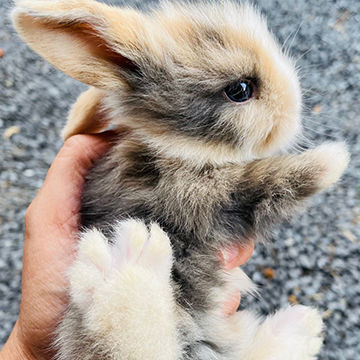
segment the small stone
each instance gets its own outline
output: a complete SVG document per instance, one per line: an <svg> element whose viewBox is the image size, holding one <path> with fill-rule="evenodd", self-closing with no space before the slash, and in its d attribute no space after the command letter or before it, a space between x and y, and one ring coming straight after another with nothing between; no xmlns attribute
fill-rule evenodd
<svg viewBox="0 0 360 360"><path fill-rule="evenodd" d="M338 18L334 23L332 26L335 30L342 34L345 34L344 25L348 20L350 16L350 11L346 9Z"/></svg>
<svg viewBox="0 0 360 360"><path fill-rule="evenodd" d="M35 174L34 170L30 169L28 169L23 172L24 176L29 177L33 177Z"/></svg>
<svg viewBox="0 0 360 360"><path fill-rule="evenodd" d="M8 181L2 181L0 185L0 188L2 189L6 189L12 184Z"/></svg>
<svg viewBox="0 0 360 360"><path fill-rule="evenodd" d="M5 130L3 135L4 139L9 139L15 134L19 133L21 129L19 129L21 128L17 126L14 126L10 127Z"/></svg>
<svg viewBox="0 0 360 360"><path fill-rule="evenodd" d="M320 114L322 111L322 106L319 104L315 105L313 108L313 112L317 113L315 114Z"/></svg>
<svg viewBox="0 0 360 360"><path fill-rule="evenodd" d="M329 309L327 310L324 312L323 311L322 317L323 319L327 319L331 317L333 312L333 311Z"/></svg>
<svg viewBox="0 0 360 360"><path fill-rule="evenodd" d="M263 272L266 278L270 279L274 279L276 276L276 271L274 269L267 267L269 268L265 268Z"/></svg>
<svg viewBox="0 0 360 360"><path fill-rule="evenodd" d="M4 54L4 51L1 47L0 49L0 58L2 58Z"/></svg>
<svg viewBox="0 0 360 360"><path fill-rule="evenodd" d="M5 81L5 86L8 88L12 87L14 83L14 80L11 78L7 78Z"/></svg>
<svg viewBox="0 0 360 360"><path fill-rule="evenodd" d="M333 269L330 269L329 272L330 274L335 280L339 278L339 275L337 271Z"/></svg>
<svg viewBox="0 0 360 360"><path fill-rule="evenodd" d="M350 230L346 229L344 230L343 231L343 235L349 240L353 243L356 243L357 242L357 238L356 237Z"/></svg>
<svg viewBox="0 0 360 360"><path fill-rule="evenodd" d="M316 293L314 294L309 298L316 301L319 301L323 299L324 298L324 294L322 293Z"/></svg>
<svg viewBox="0 0 360 360"><path fill-rule="evenodd" d="M295 295L300 293L301 291L300 287L298 286L296 286L293 290L293 291Z"/></svg>
<svg viewBox="0 0 360 360"><path fill-rule="evenodd" d="M356 224L360 223L360 214L359 214L352 220L352 224L354 225L358 225Z"/></svg>
<svg viewBox="0 0 360 360"><path fill-rule="evenodd" d="M310 255L300 255L299 257L299 261L301 266L306 269L312 269L314 266L315 265L315 261L308 256Z"/></svg>
<svg viewBox="0 0 360 360"><path fill-rule="evenodd" d="M294 259L297 258L299 253L298 254L298 249L295 247L290 247L288 251L288 256L289 254L290 258Z"/></svg>
<svg viewBox="0 0 360 360"><path fill-rule="evenodd" d="M322 257L318 259L317 262L317 266L321 269L325 268L325 267L328 263L328 259L324 257Z"/></svg>
<svg viewBox="0 0 360 360"><path fill-rule="evenodd" d="M334 253L335 251L336 250L334 245L333 244L329 244L328 249L330 253Z"/></svg>
<svg viewBox="0 0 360 360"><path fill-rule="evenodd" d="M258 284L262 282L263 281L264 281L260 273L259 272L255 272L252 277L252 280L256 283Z"/></svg>
<svg viewBox="0 0 360 360"><path fill-rule="evenodd" d="M288 299L291 304L295 304L298 303L298 299L297 299L296 295L292 294L288 297Z"/></svg>

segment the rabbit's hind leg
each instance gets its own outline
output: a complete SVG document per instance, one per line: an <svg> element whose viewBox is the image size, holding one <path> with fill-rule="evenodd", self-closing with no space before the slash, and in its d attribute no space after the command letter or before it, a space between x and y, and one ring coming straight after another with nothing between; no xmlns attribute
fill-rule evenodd
<svg viewBox="0 0 360 360"><path fill-rule="evenodd" d="M149 231L143 222L136 220L125 220L116 225L111 244L97 229L89 230L82 234L79 246L77 258L69 273L70 283L70 307L60 326L58 341L61 359L145 359L165 359L169 360L178 358L178 349L176 331L175 303L170 278L172 263L172 252L168 237L156 224L152 224Z"/></svg>
<svg viewBox="0 0 360 360"><path fill-rule="evenodd" d="M261 328L258 334L259 338L263 336L269 336L270 342L274 345L278 348L273 356L268 359L285 360L291 359L296 360L313 360L317 359L317 355L321 348L323 340L321 334L323 328L323 324L321 316L316 309L298 305L277 311L273 316L266 319Z"/></svg>
<svg viewBox="0 0 360 360"><path fill-rule="evenodd" d="M315 360L322 345L322 341L321 332L323 327L321 315L316 311L318 310L298 305L277 311L274 315L268 317L262 322L250 313L246 311L239 312L228 319L232 324L231 334L237 333L239 339L237 343L234 347L237 351L237 359L252 360Z"/></svg>

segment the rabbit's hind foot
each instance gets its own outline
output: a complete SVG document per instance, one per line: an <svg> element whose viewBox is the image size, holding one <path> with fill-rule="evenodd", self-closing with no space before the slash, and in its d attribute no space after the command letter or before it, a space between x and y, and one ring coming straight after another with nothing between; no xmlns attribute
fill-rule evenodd
<svg viewBox="0 0 360 360"><path fill-rule="evenodd" d="M127 220L117 223L110 244L101 232L96 229L89 230L82 234L79 246L77 259L69 274L70 284L71 305L76 308L81 315L81 324L90 337L99 340L114 353L119 354L119 359L176 359L177 347L175 309L175 305L170 278L172 263L172 252L168 236L154 223L148 229L142 221L134 220Z"/></svg>

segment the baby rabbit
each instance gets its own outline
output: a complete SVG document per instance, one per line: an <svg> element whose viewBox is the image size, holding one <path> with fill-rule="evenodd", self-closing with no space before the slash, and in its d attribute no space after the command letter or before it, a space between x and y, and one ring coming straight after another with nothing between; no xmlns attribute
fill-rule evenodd
<svg viewBox="0 0 360 360"><path fill-rule="evenodd" d="M163 3L150 13L112 7L90 0L19 0L13 13L13 21L20 35L39 54L70 76L93 87L82 95L73 108L63 134L65 139L74 134L97 132L110 124L123 130L112 150L96 164L88 176L81 209L82 223L77 259L69 271L70 287L70 305L58 329L59 359L211 360L313 360L321 346L322 321L316 310L300 306L288 307L263 321L246 310L230 316L221 313L221 304L234 290L253 291L254 287L241 269L225 272L217 255L220 248L244 244L253 239L266 239L274 226L297 212L311 195L321 191L339 179L350 158L343 143L328 143L297 155L279 155L280 151L290 146L300 132L301 92L293 62L282 53L260 14L249 5L230 3Z"/></svg>

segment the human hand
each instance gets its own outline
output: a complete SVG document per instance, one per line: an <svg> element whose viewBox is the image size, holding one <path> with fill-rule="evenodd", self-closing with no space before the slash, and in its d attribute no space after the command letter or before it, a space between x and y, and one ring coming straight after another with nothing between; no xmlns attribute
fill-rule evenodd
<svg viewBox="0 0 360 360"><path fill-rule="evenodd" d="M51 348L54 332L68 303L66 271L74 260L76 241L76 234L78 230L80 202L85 175L93 164L110 146L111 135L106 133L99 135L78 135L67 140L52 164L41 190L28 209L25 218L25 236L22 279L22 293L19 317L10 337L0 354L0 359L50 359L54 354Z"/></svg>
<svg viewBox="0 0 360 360"><path fill-rule="evenodd" d="M230 270L240 266L244 264L249 260L252 255L254 251L254 241L250 240L246 246L242 247L233 247L226 250L225 249L220 253L220 257L223 264L226 270ZM230 315L236 312L240 304L241 299L241 295L239 291L236 291L230 299L224 304L223 311L224 315Z"/></svg>
<svg viewBox="0 0 360 360"><path fill-rule="evenodd" d="M86 174L96 160L109 149L111 141L111 135L105 133L100 135L76 135L67 140L54 161L39 193L28 209L25 218L25 238L23 262L22 287L22 295L19 318L8 341L0 354L0 360L17 359L51 359L55 354L51 345L54 339L54 333L65 310L68 303L66 270L70 267L75 258L76 240L79 222L79 212L83 185ZM246 248L233 248L222 253L221 258L225 268L229 270L245 263L250 257L253 251L253 242ZM231 314L235 312L240 302L240 294L238 293L224 305L224 313Z"/></svg>

